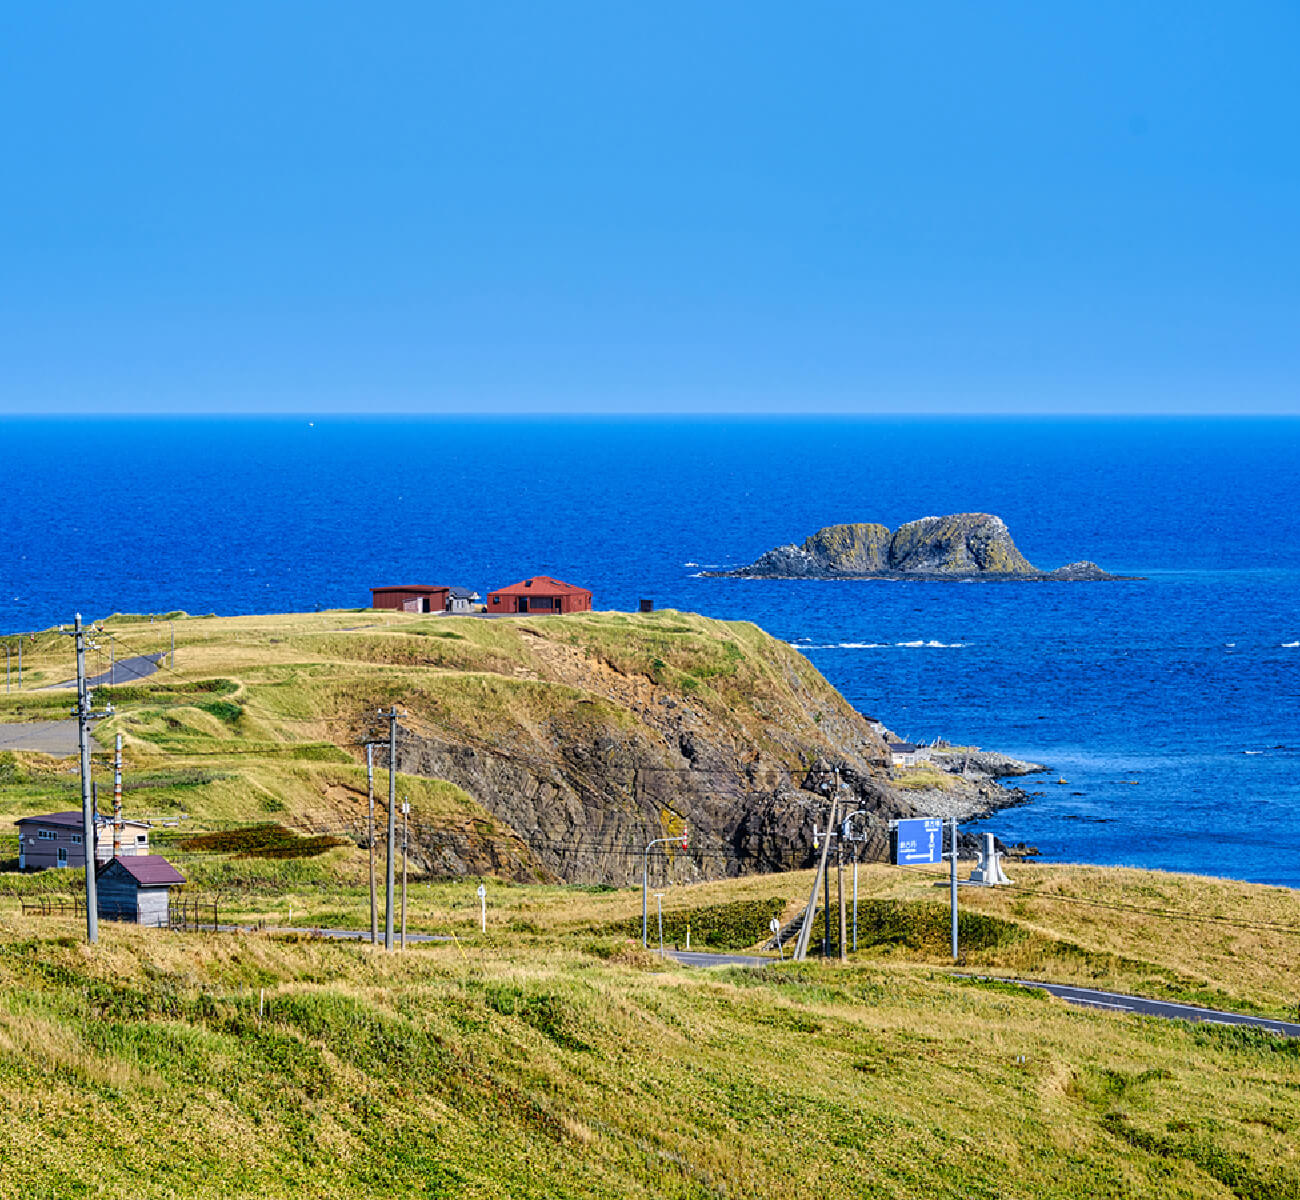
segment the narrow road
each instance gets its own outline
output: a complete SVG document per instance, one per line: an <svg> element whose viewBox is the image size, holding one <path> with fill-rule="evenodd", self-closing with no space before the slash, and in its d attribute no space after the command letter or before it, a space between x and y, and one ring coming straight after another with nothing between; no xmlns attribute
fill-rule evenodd
<svg viewBox="0 0 1300 1200"><path fill-rule="evenodd" d="M1192 1022L1248 1027L1283 1036L1300 1038L1300 1023L1152 999L1125 994L1031 980L1011 979L1001 981L1032 989L1040 989L1078 1006L1117 1012L1124 1012ZM761 967L778 963L772 958L752 955L666 950L666 955L685 966L702 967L729 966ZM956 976L969 979L974 976Z"/></svg>
<svg viewBox="0 0 1300 1200"><path fill-rule="evenodd" d="M109 670L87 678L87 685L92 688L131 683L147 677L155 673L165 652L155 654L130 657L118 660ZM76 678L49 685L37 690L48 690L68 688L76 689L77 683Z"/></svg>
<svg viewBox="0 0 1300 1200"><path fill-rule="evenodd" d="M63 757L78 753L78 722L74 719L58 721L41 721L0 724L0 751L18 750L40 752L56 757Z"/></svg>
<svg viewBox="0 0 1300 1200"><path fill-rule="evenodd" d="M1288 1037L1300 1037L1300 1024L1256 1016L1150 999L1125 994L1029 980L1008 980L1023 987L1043 990L1076 1005L1119 1012L1127 1012L1195 1022L1252 1027Z"/></svg>

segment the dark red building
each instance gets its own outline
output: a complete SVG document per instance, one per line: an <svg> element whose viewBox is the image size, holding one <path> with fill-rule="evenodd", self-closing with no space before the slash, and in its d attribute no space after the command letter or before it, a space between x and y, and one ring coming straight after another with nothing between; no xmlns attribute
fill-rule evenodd
<svg viewBox="0 0 1300 1200"><path fill-rule="evenodd" d="M559 613L588 612L592 610L592 593L586 589L565 583L546 576L535 576L508 587L489 592L487 602L487 613L492 614L519 613Z"/></svg>
<svg viewBox="0 0 1300 1200"><path fill-rule="evenodd" d="M412 612L442 612L447 609L450 587L438 585L407 585L372 588L372 608Z"/></svg>

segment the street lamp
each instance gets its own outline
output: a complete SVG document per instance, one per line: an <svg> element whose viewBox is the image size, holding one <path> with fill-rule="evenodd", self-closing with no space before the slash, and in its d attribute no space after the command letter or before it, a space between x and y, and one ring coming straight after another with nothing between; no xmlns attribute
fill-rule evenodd
<svg viewBox="0 0 1300 1200"><path fill-rule="evenodd" d="M648 856L651 849L657 845L675 842L680 840L675 836L661 838L652 840L646 844L643 854L643 914L642 933L643 947L648 948ZM684 829L680 837L681 848L685 851L688 847L688 835Z"/></svg>

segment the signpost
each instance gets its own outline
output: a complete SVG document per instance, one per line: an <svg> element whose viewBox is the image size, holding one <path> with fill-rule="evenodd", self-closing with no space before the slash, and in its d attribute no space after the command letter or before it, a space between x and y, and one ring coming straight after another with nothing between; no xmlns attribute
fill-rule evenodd
<svg viewBox="0 0 1300 1200"><path fill-rule="evenodd" d="M939 818L917 818L898 821L893 832L893 860L896 865L916 865L941 863L943 858L943 821Z"/></svg>
<svg viewBox="0 0 1300 1200"><path fill-rule="evenodd" d="M481 910L481 932L486 933L486 889L484 885L480 884L477 889L477 895L480 900Z"/></svg>
<svg viewBox="0 0 1300 1200"><path fill-rule="evenodd" d="M956 961L959 956L957 890L957 822L955 816L951 822L950 852L944 853L943 822L942 818L922 818L904 819L894 822L891 829L892 859L896 865L908 866L938 864L946 858L950 859L950 893L952 958Z"/></svg>

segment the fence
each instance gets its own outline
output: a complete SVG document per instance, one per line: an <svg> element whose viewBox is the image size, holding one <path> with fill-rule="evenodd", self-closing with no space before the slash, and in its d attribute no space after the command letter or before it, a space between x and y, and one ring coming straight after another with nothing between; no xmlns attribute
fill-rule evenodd
<svg viewBox="0 0 1300 1200"><path fill-rule="evenodd" d="M22 916L64 916L79 917L85 914L85 901L74 899L42 897L37 899L23 899L21 902Z"/></svg>
<svg viewBox="0 0 1300 1200"><path fill-rule="evenodd" d="M182 931L197 931L210 930L216 933L219 924L217 900L173 898L170 907L170 929Z"/></svg>

